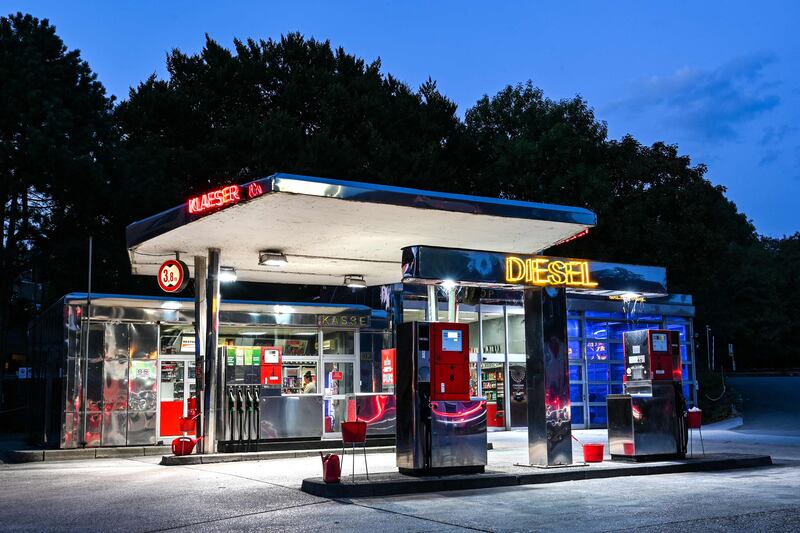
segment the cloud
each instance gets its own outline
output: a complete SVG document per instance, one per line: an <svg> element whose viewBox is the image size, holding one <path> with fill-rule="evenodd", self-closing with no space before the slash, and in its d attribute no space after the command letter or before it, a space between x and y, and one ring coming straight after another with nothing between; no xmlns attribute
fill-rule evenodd
<svg viewBox="0 0 800 533"><path fill-rule="evenodd" d="M642 114L682 130L702 141L715 141L737 139L739 128L756 117L777 107L781 99L776 93L777 83L764 81L764 70L776 61L774 54L758 54L737 59L711 70L691 68L682 68L667 76L652 76L633 83L630 95L617 102L613 107L631 114Z"/></svg>

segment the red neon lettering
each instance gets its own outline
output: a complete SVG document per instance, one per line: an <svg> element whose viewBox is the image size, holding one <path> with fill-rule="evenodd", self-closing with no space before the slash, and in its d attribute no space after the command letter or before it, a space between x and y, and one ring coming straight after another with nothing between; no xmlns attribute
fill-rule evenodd
<svg viewBox="0 0 800 533"><path fill-rule="evenodd" d="M189 213L201 213L215 208L237 203L240 199L238 185L232 185L198 196L189 199L188 204Z"/></svg>

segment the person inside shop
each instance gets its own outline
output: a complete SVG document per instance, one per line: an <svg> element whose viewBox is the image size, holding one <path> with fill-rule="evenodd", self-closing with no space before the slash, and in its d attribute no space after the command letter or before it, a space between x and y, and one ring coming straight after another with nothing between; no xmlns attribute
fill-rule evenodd
<svg viewBox="0 0 800 533"><path fill-rule="evenodd" d="M313 379L311 372L307 371L303 377L303 388L302 390L303 394L315 394L317 391L316 387L316 383Z"/></svg>

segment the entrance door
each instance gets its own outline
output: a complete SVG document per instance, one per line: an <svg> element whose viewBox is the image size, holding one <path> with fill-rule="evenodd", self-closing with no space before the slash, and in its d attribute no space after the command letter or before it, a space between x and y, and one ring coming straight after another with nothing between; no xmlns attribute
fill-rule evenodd
<svg viewBox="0 0 800 533"><path fill-rule="evenodd" d="M354 393L355 371L355 362L353 358L324 361L322 377L324 401L323 414L324 433L328 436L335 437L341 433L341 422L345 421L347 411L345 394Z"/></svg>
<svg viewBox="0 0 800 533"><path fill-rule="evenodd" d="M159 360L159 433L160 437L169 437L181 435L179 424L179 417L187 415L187 401L196 396L195 373L195 362L193 357L169 356L171 357Z"/></svg>

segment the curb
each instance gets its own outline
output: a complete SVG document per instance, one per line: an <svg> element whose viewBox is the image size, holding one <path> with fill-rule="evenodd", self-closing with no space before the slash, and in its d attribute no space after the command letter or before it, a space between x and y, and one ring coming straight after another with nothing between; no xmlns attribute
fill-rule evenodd
<svg viewBox="0 0 800 533"><path fill-rule="evenodd" d="M61 461L82 460L137 457L160 455L170 451L170 446L149 446L102 448L58 449L32 450L10 450L5 453L5 463L24 463L50 461Z"/></svg>
<svg viewBox="0 0 800 533"><path fill-rule="evenodd" d="M341 454L342 448L330 448L332 449L259 452L226 453L210 454L193 454L185 456L166 455L162 457L160 464L166 466L174 466L221 463L227 462L258 461L280 459L310 457L318 457L320 452ZM367 454L384 453L395 453L395 446L376 446L366 448ZM362 454L362 450L356 449L356 455ZM346 454L351 454L350 450L346 450Z"/></svg>
<svg viewBox="0 0 800 533"><path fill-rule="evenodd" d="M545 469L521 474L491 472L483 474L419 477L403 476L394 472L389 479L351 483L326 484L321 478L309 478L303 480L301 490L312 495L332 499L370 497L461 490L468 490L507 486L545 484L551 483L620 477L696 472L705 472L769 466L773 464L770 456L764 455L728 456L687 461L653 464L640 464L602 468L587 467L549 470Z"/></svg>

